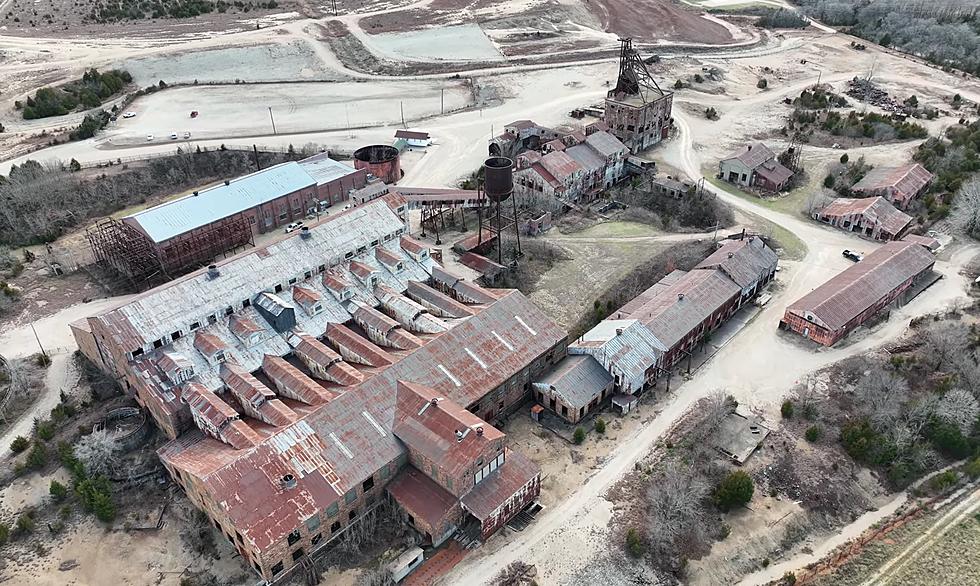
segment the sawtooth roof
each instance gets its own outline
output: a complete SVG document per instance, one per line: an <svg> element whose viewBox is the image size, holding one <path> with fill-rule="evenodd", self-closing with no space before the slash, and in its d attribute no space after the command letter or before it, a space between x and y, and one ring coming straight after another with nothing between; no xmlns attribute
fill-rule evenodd
<svg viewBox="0 0 980 586"><path fill-rule="evenodd" d="M125 218L135 223L157 244L179 235L292 193L317 184L316 180L297 162L287 162L212 187L199 190L196 195L185 196L130 215Z"/></svg>
<svg viewBox="0 0 980 586"><path fill-rule="evenodd" d="M931 268L936 260L923 246L910 242L894 241L887 243L846 269L789 306L787 310L804 318L808 314L814 316L818 321L833 332L840 329L906 281Z"/></svg>

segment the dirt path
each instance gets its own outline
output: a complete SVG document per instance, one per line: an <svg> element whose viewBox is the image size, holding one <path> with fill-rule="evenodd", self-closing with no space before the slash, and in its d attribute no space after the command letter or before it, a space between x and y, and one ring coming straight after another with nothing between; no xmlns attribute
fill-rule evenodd
<svg viewBox="0 0 980 586"><path fill-rule="evenodd" d="M932 526L899 553L893 557L863 582L863 586L893 584L895 579L899 577L903 569L910 563L914 562L916 558L939 540L948 532L961 522L980 508L980 488L977 488L962 500L938 517Z"/></svg>

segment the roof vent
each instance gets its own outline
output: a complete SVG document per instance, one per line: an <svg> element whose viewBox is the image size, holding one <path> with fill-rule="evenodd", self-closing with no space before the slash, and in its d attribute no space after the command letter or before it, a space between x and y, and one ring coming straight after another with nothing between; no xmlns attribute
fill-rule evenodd
<svg viewBox="0 0 980 586"><path fill-rule="evenodd" d="M208 266L207 275L209 279L214 279L221 275L216 265L212 264Z"/></svg>
<svg viewBox="0 0 980 586"><path fill-rule="evenodd" d="M432 406L437 406L438 404L439 399L435 397L433 397L430 402Z"/></svg>
<svg viewBox="0 0 980 586"><path fill-rule="evenodd" d="M623 328L616 328L615 332L617 336L622 335L623 333Z"/></svg>
<svg viewBox="0 0 980 586"><path fill-rule="evenodd" d="M728 255L727 255L729 259L733 258L734 254L734 252L728 252Z"/></svg>
<svg viewBox="0 0 980 586"><path fill-rule="evenodd" d="M477 426L475 429L477 436L482 436L483 434L483 427L481 426Z"/></svg>
<svg viewBox="0 0 980 586"><path fill-rule="evenodd" d="M312 236L311 235L309 228L305 226L301 228L300 235L302 239L308 239Z"/></svg>
<svg viewBox="0 0 980 586"><path fill-rule="evenodd" d="M193 190L193 196L198 196L199 192L195 190L194 192Z"/></svg>
<svg viewBox="0 0 980 586"><path fill-rule="evenodd" d="M295 488L297 486L297 482L295 478L292 474L286 474L281 478L282 486L287 490Z"/></svg>
<svg viewBox="0 0 980 586"><path fill-rule="evenodd" d="M455 432L456 441L460 443L463 439L465 434L460 430L458 428Z"/></svg>
<svg viewBox="0 0 980 586"><path fill-rule="evenodd" d="M678 301L682 301L684 298L684 293L678 293L677 297Z"/></svg>
<svg viewBox="0 0 980 586"><path fill-rule="evenodd" d="M225 186L229 186L230 184L230 180L225 179L224 184Z"/></svg>

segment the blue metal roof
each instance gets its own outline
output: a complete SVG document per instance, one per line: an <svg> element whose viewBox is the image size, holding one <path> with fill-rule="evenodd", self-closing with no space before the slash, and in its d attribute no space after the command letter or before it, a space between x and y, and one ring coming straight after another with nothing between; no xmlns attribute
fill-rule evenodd
<svg viewBox="0 0 980 586"><path fill-rule="evenodd" d="M184 233L220 220L307 187L316 186L317 182L302 166L295 162L288 162L259 171L200 191L195 195L186 196L131 215L124 219L134 221L155 242L159 243Z"/></svg>

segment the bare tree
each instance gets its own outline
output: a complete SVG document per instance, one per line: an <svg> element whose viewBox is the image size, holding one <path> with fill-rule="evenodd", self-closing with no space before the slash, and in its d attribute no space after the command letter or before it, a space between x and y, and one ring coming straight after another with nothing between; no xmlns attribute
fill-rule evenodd
<svg viewBox="0 0 980 586"><path fill-rule="evenodd" d="M968 391L958 388L954 388L945 394L938 402L935 414L939 417L958 426L964 435L968 435L980 415L980 405L975 397Z"/></svg>
<svg viewBox="0 0 980 586"><path fill-rule="evenodd" d="M953 224L967 234L980 240L980 179L975 178L962 186L955 196L954 204L950 217Z"/></svg>
<svg viewBox="0 0 980 586"><path fill-rule="evenodd" d="M703 524L705 513L704 503L710 492L709 486L696 473L691 467L685 467L675 462L669 462L661 474L653 479L647 491L648 500L650 545L655 554L672 558L677 556L675 545L682 538L700 540L705 530Z"/></svg>
<svg viewBox="0 0 980 586"><path fill-rule="evenodd" d="M909 386L906 380L897 373L878 364L868 371L855 387L855 394L859 403L858 408L860 412L867 416L874 427L879 430L887 429L899 418L902 406L908 395Z"/></svg>
<svg viewBox="0 0 980 586"><path fill-rule="evenodd" d="M924 361L933 367L933 371L936 372L953 361L954 357L964 349L966 342L966 333L964 328L957 324L941 322L936 322L925 328L920 334L920 340L924 343L919 352Z"/></svg>
<svg viewBox="0 0 980 586"><path fill-rule="evenodd" d="M86 471L92 476L111 473L114 469L117 461L115 455L115 444L105 430L94 432L81 438L74 448L75 457L84 465Z"/></svg>

